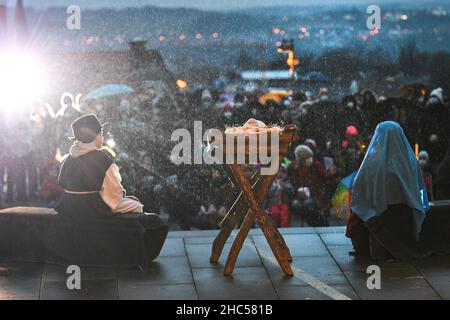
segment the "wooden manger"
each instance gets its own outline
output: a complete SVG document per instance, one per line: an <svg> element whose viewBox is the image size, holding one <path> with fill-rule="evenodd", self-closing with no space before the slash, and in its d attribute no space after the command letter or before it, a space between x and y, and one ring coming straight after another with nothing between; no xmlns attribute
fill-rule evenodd
<svg viewBox="0 0 450 320"><path fill-rule="evenodd" d="M221 165L235 187L241 190L239 195L227 213L222 222L220 231L213 243L210 259L210 263L217 263L222 252L225 244L232 231L242 222L236 237L233 243L227 259L224 271L224 275L231 275L235 266L239 253L250 230L255 219L261 227L263 233L273 253L281 268L286 275L292 276L293 272L289 263L292 259L290 252L282 236L277 229L272 223L269 217L262 208L262 204L265 199L276 176L276 173L268 175L261 175L261 168L254 169L248 177L245 171L245 164L237 164L235 160L233 163L226 163ZM297 129L295 125L288 125L277 133L279 139L278 148L278 153L279 157L276 166L277 171L280 164L283 160L289 149L290 144L297 140ZM261 151L262 148L267 148L267 152L276 152L272 146L270 138L270 133L265 131L256 134L258 137L258 148L247 146L248 138L246 135L246 140L245 153L246 159L250 158L253 152ZM224 158L231 153L237 160L239 149L234 141L232 150L227 149L227 138L235 140L235 136L225 134L222 143L223 144ZM263 145L259 147L259 140L263 134L267 135Z"/></svg>

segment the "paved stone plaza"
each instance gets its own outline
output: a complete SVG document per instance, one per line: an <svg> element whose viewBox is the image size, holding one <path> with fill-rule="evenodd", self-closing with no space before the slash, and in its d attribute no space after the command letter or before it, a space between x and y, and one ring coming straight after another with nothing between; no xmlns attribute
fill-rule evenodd
<svg viewBox="0 0 450 320"><path fill-rule="evenodd" d="M281 230L293 256L294 277L285 277L277 264L260 229L253 229L242 250L232 277L222 276L223 269L232 239L230 238L219 263L214 265L209 263L212 242L218 231L176 231L170 232L159 258L155 260L147 270L139 270L104 268L82 268L82 290L68 290L66 284L66 266L46 265L36 263L0 262L0 299L179 299L183 300L200 299L300 299L450 299L450 256L433 256L423 260L411 263L397 262L386 262L378 263L381 269L381 290L368 290L366 283L368 275L366 271L368 266L377 263L366 258L356 257L348 254L352 249L350 240L345 237L343 227L330 227L326 228L290 228Z"/></svg>

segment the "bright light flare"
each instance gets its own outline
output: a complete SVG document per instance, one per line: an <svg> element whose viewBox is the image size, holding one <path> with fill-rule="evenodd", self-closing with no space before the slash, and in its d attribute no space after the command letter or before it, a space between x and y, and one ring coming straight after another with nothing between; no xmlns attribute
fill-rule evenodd
<svg viewBox="0 0 450 320"><path fill-rule="evenodd" d="M0 112L15 113L26 110L31 107L34 102L45 92L45 87L46 81L42 66L34 56L11 52L0 53Z"/></svg>

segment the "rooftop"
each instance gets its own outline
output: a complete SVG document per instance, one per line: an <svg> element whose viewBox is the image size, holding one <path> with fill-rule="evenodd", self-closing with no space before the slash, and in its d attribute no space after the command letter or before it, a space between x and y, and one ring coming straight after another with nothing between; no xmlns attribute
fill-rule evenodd
<svg viewBox="0 0 450 320"><path fill-rule="evenodd" d="M325 228L292 228L280 229L293 255L292 265L295 275L291 277L284 276L276 262L260 229L253 229L248 237L239 257L233 275L229 277L223 276L223 269L233 237L229 239L219 263L214 265L209 263L212 242L218 231L174 231L170 232L160 255L147 270L116 269L110 268L81 268L82 281L80 290L68 290L66 286L66 266L46 265L36 263L0 262L0 299L176 299L185 300L208 299L417 299L450 299L450 256L434 256L413 263L397 262L376 262L366 258L349 255L352 247L349 239L344 236L344 227L329 227ZM369 276L366 272L368 265L378 264L381 269L381 289L368 290L366 283Z"/></svg>

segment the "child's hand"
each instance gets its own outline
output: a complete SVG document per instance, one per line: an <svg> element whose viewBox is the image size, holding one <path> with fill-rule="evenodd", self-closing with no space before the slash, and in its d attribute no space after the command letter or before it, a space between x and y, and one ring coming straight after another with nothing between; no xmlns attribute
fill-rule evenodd
<svg viewBox="0 0 450 320"><path fill-rule="evenodd" d="M126 196L126 198L129 198L137 201L140 202L140 201L137 197L133 196Z"/></svg>

